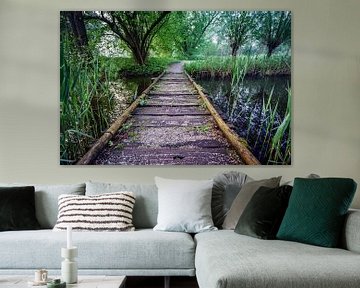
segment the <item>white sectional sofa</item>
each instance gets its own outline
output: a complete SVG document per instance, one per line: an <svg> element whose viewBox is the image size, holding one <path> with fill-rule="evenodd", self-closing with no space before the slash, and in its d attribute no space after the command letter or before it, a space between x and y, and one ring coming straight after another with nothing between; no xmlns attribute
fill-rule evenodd
<svg viewBox="0 0 360 288"><path fill-rule="evenodd" d="M47 268L50 274L59 274L61 262L60 248L66 246L66 232L56 232L51 229L55 224L57 215L57 197L61 194L93 195L101 193L121 191L132 191L137 195L133 215L133 220L136 230L132 232L73 232L73 242L78 248L78 265L80 274L130 275L139 276L196 276L200 288L229 288L258 287L287 288L360 287L360 211L352 211L348 213L343 234L343 246L338 248L325 248L293 242L276 240L262 240L238 234L231 230L222 230L200 233L195 235L179 232L164 232L151 230L157 223L157 189L155 185L133 184L99 183L90 182L85 184L69 185L35 185L35 200L37 217L42 227L40 230L0 232L0 275L33 273L36 269Z"/></svg>

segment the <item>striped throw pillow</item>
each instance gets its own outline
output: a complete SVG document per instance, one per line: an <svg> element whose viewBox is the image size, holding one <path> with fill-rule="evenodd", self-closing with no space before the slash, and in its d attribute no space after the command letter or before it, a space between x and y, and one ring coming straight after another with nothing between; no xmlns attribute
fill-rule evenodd
<svg viewBox="0 0 360 288"><path fill-rule="evenodd" d="M99 195L88 196L68 195L64 194L59 196L58 201L58 207L59 209L57 222L54 228L55 231L66 230L68 225L72 226L73 231L133 231L134 227L132 221L132 213L135 202L135 195L131 192L117 192L113 193L107 193Z"/></svg>

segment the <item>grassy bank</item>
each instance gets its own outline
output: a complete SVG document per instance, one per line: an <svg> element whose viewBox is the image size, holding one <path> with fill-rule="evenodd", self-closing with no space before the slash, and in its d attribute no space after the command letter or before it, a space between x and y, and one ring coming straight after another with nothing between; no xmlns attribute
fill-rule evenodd
<svg viewBox="0 0 360 288"><path fill-rule="evenodd" d="M156 76L162 73L166 69L169 64L176 62L176 60L169 58L149 58L146 65L140 65L134 62L133 58L116 57L110 58L106 57L102 57L101 60L104 67L112 67L111 72L111 76L114 80L120 77L148 76Z"/></svg>
<svg viewBox="0 0 360 288"><path fill-rule="evenodd" d="M238 75L239 73L248 76L270 76L291 75L291 61L290 57L280 56L273 56L269 58L265 56L255 56L253 57L241 56L234 58L229 56L227 57L211 57L205 60L190 61L185 64L185 69L188 73L197 78L204 78L219 77L223 78L230 77L235 74Z"/></svg>

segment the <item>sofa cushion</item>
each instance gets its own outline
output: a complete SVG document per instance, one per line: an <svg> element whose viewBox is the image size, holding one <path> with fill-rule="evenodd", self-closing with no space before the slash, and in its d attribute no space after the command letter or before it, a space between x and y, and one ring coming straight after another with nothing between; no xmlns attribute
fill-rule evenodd
<svg viewBox="0 0 360 288"><path fill-rule="evenodd" d="M360 260L360 254L341 249L319 247L295 242L275 240L263 240L237 234L230 230L221 230L212 232L197 234L195 240L197 246L196 251L195 264L197 279L200 288L261 288L265 287L288 288L303 288L307 287L316 288L350 288L357 287L360 282L359 264Z"/></svg>
<svg viewBox="0 0 360 288"><path fill-rule="evenodd" d="M115 192L98 195L88 196L69 195L65 194L59 196L59 211L57 223L54 228L55 231L66 230L69 225L71 226L74 231L128 231L133 231L134 227L132 221L132 213L135 201L135 198L132 192Z"/></svg>
<svg viewBox="0 0 360 288"><path fill-rule="evenodd" d="M0 231L23 230L39 229L40 226L36 218L35 211L34 186L28 186L26 187L0 187Z"/></svg>
<svg viewBox="0 0 360 288"><path fill-rule="evenodd" d="M300 242L315 245L327 247L337 247L339 244L341 233L347 212L355 193L356 188L356 184L352 179L344 178L321 178L315 179L295 178L294 186L285 215L277 235L278 239Z"/></svg>
<svg viewBox="0 0 360 288"><path fill-rule="evenodd" d="M134 207L133 214L133 223L136 229L148 228L152 228L156 225L157 221L158 205L158 197L157 188L155 184L131 184L91 182L86 182L86 195L96 195L106 193L124 191L130 191L134 193L136 200Z"/></svg>
<svg viewBox="0 0 360 288"><path fill-rule="evenodd" d="M243 185L248 182L254 180L244 173L235 171L228 171L219 174L214 178L214 182L212 192L212 204L211 202L213 222L216 227L221 228L225 218L233 202L240 190Z"/></svg>
<svg viewBox="0 0 360 288"><path fill-rule="evenodd" d="M275 239L277 233L288 205L289 198L291 193L292 187L288 185L275 188L260 187L253 196L240 217L235 229L236 233L263 239Z"/></svg>
<svg viewBox="0 0 360 288"><path fill-rule="evenodd" d="M273 188L278 187L281 177L273 177L273 178L254 181L249 182L243 185L233 202L230 209L225 217L223 225L223 229L230 229L234 230L237 223L242 213L252 197L255 193L261 186Z"/></svg>
<svg viewBox="0 0 360 288"><path fill-rule="evenodd" d="M158 188L158 195L159 211L157 219L157 224L154 228L154 230L183 232L194 233L209 231L216 229L213 224L211 213L211 203L213 180L189 180L167 179L159 177L155 177L155 181Z"/></svg>
<svg viewBox="0 0 360 288"><path fill-rule="evenodd" d="M342 247L348 250L355 252L360 253L360 232L359 234L360 228L360 210L358 209L351 209L347 213L341 240L342 242Z"/></svg>
<svg viewBox="0 0 360 288"><path fill-rule="evenodd" d="M27 185L17 183L13 184L5 183L0 183L0 186L6 186L4 187L15 186L35 186L35 201L36 215L37 219L40 224L41 228L46 229L53 228L56 224L58 213L58 198L61 194L84 195L85 193L85 184L73 184L51 185L41 185L25 184Z"/></svg>
<svg viewBox="0 0 360 288"><path fill-rule="evenodd" d="M171 232L160 232L149 229L130 232L72 232L73 245L78 247L78 255L77 260L79 269L85 271L100 269L135 270L178 269L194 269L195 245L191 236L185 233ZM66 231L57 232L50 230L37 230L30 231L2 232L0 239L0 269L29 269L34 270L40 267L46 267L46 269L60 269L62 259L60 253L62 247L66 247Z"/></svg>

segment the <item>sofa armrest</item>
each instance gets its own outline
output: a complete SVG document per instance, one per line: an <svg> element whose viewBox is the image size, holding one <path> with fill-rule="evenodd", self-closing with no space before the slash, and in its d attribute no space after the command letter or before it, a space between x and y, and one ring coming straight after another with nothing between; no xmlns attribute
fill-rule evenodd
<svg viewBox="0 0 360 288"><path fill-rule="evenodd" d="M360 210L349 210L349 211L346 217L344 225L343 240L343 248L347 249L347 250L355 252L360 253Z"/></svg>

